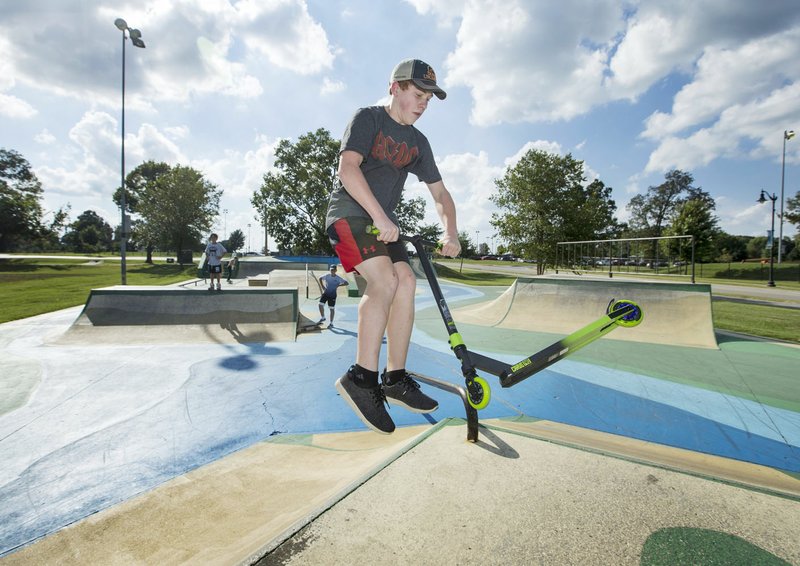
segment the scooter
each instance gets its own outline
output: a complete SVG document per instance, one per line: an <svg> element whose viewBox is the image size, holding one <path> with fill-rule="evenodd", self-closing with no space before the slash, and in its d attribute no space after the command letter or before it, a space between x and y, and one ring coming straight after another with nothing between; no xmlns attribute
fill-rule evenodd
<svg viewBox="0 0 800 566"><path fill-rule="evenodd" d="M469 350L457 328L444 297L427 250L437 248L437 243L424 241L420 235L414 236L401 236L401 240L411 243L416 251L449 336L449 345L461 363L461 369L465 382L467 403L477 411L487 407L491 398L491 390L487 381L478 375L478 370L497 376L502 387L508 388L532 376L612 331L619 326L626 327L634 327L643 321L643 312L641 306L630 300L619 300L611 299L602 317L539 351L513 364L509 364ZM367 228L372 234L376 230Z"/></svg>

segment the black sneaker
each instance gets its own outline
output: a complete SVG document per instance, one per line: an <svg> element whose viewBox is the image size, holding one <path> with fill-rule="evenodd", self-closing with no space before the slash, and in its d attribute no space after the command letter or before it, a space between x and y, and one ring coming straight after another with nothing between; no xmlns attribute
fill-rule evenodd
<svg viewBox="0 0 800 566"><path fill-rule="evenodd" d="M369 428L378 433L389 434L395 430L395 426L386 409L385 403L386 398L380 385L372 387L363 387L356 383L355 377L352 372L352 366L342 377L337 380L335 385L341 396L350 406L356 414Z"/></svg>
<svg viewBox="0 0 800 566"><path fill-rule="evenodd" d="M438 402L420 391L420 385L406 371L397 383L390 385L386 385L386 371L382 376L384 393L389 403L402 406L411 411L417 413L429 413L438 409Z"/></svg>

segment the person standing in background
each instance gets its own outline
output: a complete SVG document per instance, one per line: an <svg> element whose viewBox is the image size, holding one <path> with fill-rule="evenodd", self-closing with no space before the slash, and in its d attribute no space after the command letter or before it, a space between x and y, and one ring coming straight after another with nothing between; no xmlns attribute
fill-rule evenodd
<svg viewBox="0 0 800 566"><path fill-rule="evenodd" d="M209 291L213 291L215 277L217 282L216 290L221 291L221 284L222 264L221 260L227 251L222 244L217 242L218 236L215 232L210 235L210 240L206 247L205 252L208 264L210 283Z"/></svg>

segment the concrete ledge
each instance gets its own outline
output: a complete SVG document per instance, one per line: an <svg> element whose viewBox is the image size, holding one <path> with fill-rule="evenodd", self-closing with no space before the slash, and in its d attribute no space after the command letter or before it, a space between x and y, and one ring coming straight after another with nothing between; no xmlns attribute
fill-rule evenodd
<svg viewBox="0 0 800 566"><path fill-rule="evenodd" d="M122 342L149 343L173 340L180 342L263 342L295 339L299 320L298 290L294 288L269 288L229 287L221 292L179 287L141 286L115 286L91 291L85 307L72 326L56 343L117 343Z"/></svg>

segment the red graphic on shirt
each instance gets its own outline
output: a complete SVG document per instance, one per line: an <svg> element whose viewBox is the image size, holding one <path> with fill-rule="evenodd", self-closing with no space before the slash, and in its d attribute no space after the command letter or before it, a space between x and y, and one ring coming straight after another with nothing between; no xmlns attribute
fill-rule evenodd
<svg viewBox="0 0 800 566"><path fill-rule="evenodd" d="M372 158L382 161L389 161L396 169L401 169L406 166L419 155L419 148L416 146L409 148L406 142L398 143L390 136L385 136L382 131L379 131L375 139L371 154Z"/></svg>

